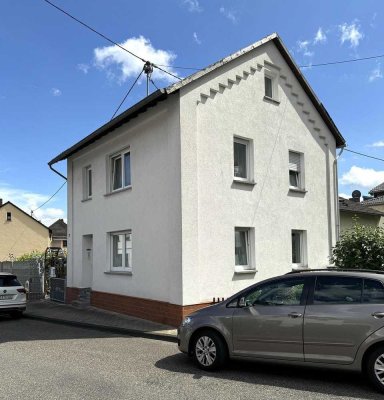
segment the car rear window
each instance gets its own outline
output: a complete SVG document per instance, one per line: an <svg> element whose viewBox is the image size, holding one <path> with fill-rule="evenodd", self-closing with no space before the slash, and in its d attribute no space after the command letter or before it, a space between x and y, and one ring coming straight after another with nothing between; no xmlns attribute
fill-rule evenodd
<svg viewBox="0 0 384 400"><path fill-rule="evenodd" d="M360 303L362 296L362 289L363 283L361 278L336 276L322 276L318 278L317 276L313 304L337 304Z"/></svg>
<svg viewBox="0 0 384 400"><path fill-rule="evenodd" d="M9 287L18 286L22 286L15 276L0 276L0 287Z"/></svg>
<svg viewBox="0 0 384 400"><path fill-rule="evenodd" d="M384 288L382 282L376 280L370 279L364 279L364 283L363 300L364 303L380 304L384 304Z"/></svg>

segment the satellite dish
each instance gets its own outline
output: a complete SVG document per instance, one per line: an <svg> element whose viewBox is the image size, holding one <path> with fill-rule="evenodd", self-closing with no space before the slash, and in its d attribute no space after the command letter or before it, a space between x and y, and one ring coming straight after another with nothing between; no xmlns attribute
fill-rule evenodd
<svg viewBox="0 0 384 400"><path fill-rule="evenodd" d="M352 198L355 199L360 199L361 197L361 192L358 190L354 190L352 193Z"/></svg>

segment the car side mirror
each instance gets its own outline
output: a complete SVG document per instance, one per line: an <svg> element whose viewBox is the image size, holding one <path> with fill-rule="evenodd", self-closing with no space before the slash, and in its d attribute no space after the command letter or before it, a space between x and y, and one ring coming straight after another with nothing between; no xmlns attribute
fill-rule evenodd
<svg viewBox="0 0 384 400"><path fill-rule="evenodd" d="M239 300L239 304L238 302L239 307L246 307L246 302L244 297L241 297Z"/></svg>

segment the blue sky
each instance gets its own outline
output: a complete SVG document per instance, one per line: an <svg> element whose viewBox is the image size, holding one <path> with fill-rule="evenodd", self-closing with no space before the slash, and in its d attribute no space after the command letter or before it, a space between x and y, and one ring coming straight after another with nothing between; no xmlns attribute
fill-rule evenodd
<svg viewBox="0 0 384 400"><path fill-rule="evenodd" d="M109 120L143 65L132 57L61 13L42 0L0 0L0 135L1 139L0 172L0 198L14 202L28 212L44 203L62 184L63 180L49 169L46 162ZM202 68L252 43L273 32L277 31L299 65L305 65L384 54L384 1L323 1L187 0L149 0L144 3L125 0L52 0L55 4L136 53L159 64L175 66L167 69L183 77L193 71L174 68L178 66ZM306 68L302 71L346 139L349 149L384 159L384 58L373 60L330 66ZM356 188L366 195L369 189L384 181L384 163L345 152L339 162L339 192L348 195ZM52 200L34 214L47 225L59 218L66 218L66 190L65 186ZM145 83L141 82L123 105L121 112L145 96ZM157 86L163 87L173 82L172 78L155 72L152 77ZM57 167L65 173L65 163Z"/></svg>

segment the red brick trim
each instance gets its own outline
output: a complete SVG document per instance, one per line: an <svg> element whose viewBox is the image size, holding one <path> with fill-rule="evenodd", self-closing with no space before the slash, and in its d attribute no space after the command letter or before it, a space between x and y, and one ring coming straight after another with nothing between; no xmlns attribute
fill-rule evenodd
<svg viewBox="0 0 384 400"><path fill-rule="evenodd" d="M115 294L96 291L91 291L91 305L95 307L123 314L125 314L152 321L172 326L177 327L185 316L212 303L206 303L183 306L165 302L148 299L134 297Z"/></svg>
<svg viewBox="0 0 384 400"><path fill-rule="evenodd" d="M66 293L65 302L68 304L72 303L72 301L80 299L79 298L80 290L79 288L71 287L67 287L66 289Z"/></svg>

